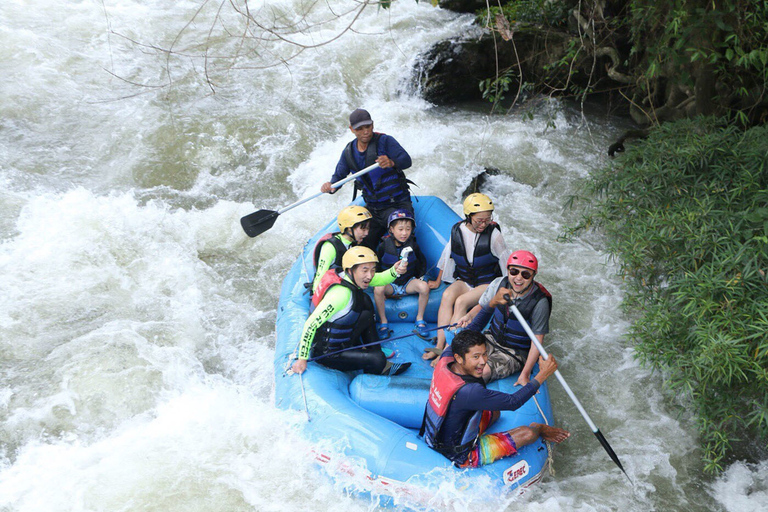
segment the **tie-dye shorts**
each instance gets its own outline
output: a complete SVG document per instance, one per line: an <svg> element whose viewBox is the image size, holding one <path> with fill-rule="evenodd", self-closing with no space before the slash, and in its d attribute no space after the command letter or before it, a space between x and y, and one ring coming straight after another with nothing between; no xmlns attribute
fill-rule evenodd
<svg viewBox="0 0 768 512"><path fill-rule="evenodd" d="M507 431L489 434L482 434L492 422L493 411L484 411L480 423L480 436L475 447L469 454L467 458L459 467L464 468L470 467L474 468L494 462L502 458L512 456L517 454L517 450L516 445L512 437Z"/></svg>

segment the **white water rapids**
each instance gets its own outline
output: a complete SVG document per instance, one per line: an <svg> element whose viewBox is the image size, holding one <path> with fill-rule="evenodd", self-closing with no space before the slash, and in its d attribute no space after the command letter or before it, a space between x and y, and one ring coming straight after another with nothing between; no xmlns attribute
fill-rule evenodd
<svg viewBox="0 0 768 512"><path fill-rule="evenodd" d="M661 378L639 367L624 336L630 320L619 308L622 286L597 237L574 244L559 244L556 237L578 216L562 206L591 169L604 164L604 150L621 129L615 121L555 103L540 109L532 121L517 115L488 117L486 109L436 108L412 94L407 82L418 55L437 41L465 32L473 19L409 0L397 1L389 11L367 6L349 31L329 44L304 49L267 35L235 13L229 2L138 0L4 0L0 5L0 480L0 510L17 512L92 511L369 511L370 502L349 496L319 470L291 425L305 420L303 414L275 409L272 366L275 312L280 282L305 241L350 199L350 190L323 197L280 216L274 227L254 240L245 237L238 218L259 208L277 209L314 192L330 175L349 135L345 116L359 105L371 111L378 130L394 135L414 158L408 174L419 186L415 193L440 195L458 210L462 189L486 165L506 172L490 179L484 191L493 197L508 246L533 250L541 257L541 280L556 297L547 348L559 358L563 375L606 436L636 484L633 489L610 460L556 381L552 386L556 422L574 433L555 453L555 472L517 502L499 501L498 510L561 511L768 511L768 461L755 465L736 462L716 480L703 475L694 421L662 395ZM315 3L299 0L248 3L250 11L260 22L279 24L281 36L309 46L332 39L351 23L360 4L349 0ZM453 490L457 510L471 508L471 490Z"/></svg>

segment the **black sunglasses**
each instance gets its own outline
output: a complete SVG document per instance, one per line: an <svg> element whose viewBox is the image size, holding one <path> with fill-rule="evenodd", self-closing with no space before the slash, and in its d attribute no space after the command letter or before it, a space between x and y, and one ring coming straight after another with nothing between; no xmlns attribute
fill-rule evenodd
<svg viewBox="0 0 768 512"><path fill-rule="evenodd" d="M508 271L510 276L517 276L519 273L526 280L531 278L534 274L531 272L527 270L520 271L519 269L515 268L509 268Z"/></svg>

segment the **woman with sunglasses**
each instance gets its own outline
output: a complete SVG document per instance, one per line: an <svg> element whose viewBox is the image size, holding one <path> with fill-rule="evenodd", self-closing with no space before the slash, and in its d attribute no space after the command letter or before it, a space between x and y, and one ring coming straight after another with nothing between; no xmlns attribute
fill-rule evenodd
<svg viewBox="0 0 768 512"><path fill-rule="evenodd" d="M431 290L437 288L442 280L450 284L443 293L438 313L438 326L455 323L477 304L480 297L490 282L504 273L504 258L508 251L499 227L493 220L494 203L487 195L480 193L472 193L463 202L464 220L457 223L452 227L450 238L437 264L440 271L436 279L428 283ZM446 337L443 330L438 330L436 347L424 350L423 359L430 360L435 364L446 343Z"/></svg>
<svg viewBox="0 0 768 512"><path fill-rule="evenodd" d="M507 260L507 275L496 279L489 285L474 308L458 321L459 327L465 327L470 330L481 331L490 320L490 329L485 333L488 341L488 360L483 373L483 378L487 382L504 378L515 373L520 372L516 385L525 385L530 381L531 372L539 357L539 351L531 342L523 327L511 310L512 303L516 306L538 340L542 344L544 336L550 331L548 324L552 302L551 294L540 284L533 280L538 270L538 259L530 251L519 250L512 253Z"/></svg>

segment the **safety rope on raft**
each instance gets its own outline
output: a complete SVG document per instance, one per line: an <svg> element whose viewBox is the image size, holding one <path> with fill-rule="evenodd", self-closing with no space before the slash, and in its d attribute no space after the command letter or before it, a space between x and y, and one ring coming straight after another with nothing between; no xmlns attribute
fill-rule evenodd
<svg viewBox="0 0 768 512"><path fill-rule="evenodd" d="M550 442L545 440L545 444L547 448L547 464L549 468L549 472L550 476L554 476L555 474L553 455L551 444ZM543 411L535 395L534 394L533 398L536 405L541 415L544 419L545 424L549 427L549 423L546 416Z"/></svg>

